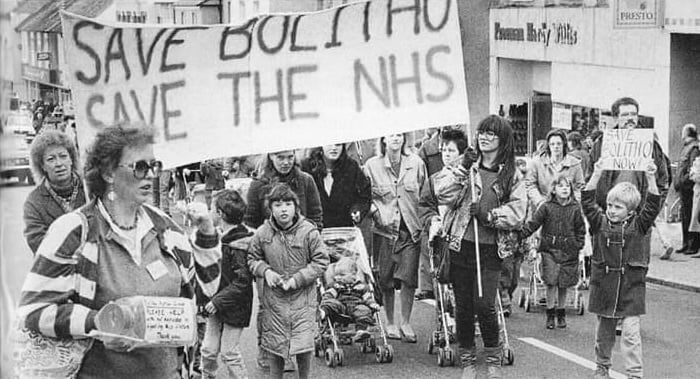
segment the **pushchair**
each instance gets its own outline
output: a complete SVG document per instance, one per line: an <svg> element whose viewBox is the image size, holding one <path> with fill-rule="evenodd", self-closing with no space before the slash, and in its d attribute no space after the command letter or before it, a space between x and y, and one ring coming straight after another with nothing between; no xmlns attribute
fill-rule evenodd
<svg viewBox="0 0 700 379"><path fill-rule="evenodd" d="M364 241L360 229L353 227L336 227L334 228L325 228L322 233L322 238L328 249L332 262L336 261L343 257L350 257L356 260L358 270L363 277L372 295L376 299L378 294L375 288L376 282L373 275ZM325 362L328 367L344 366L345 362L344 352L341 346L352 344L352 337L357 333L350 327L355 321L348 315L339 314L318 319L319 327L319 333L315 339L314 355L318 357L323 356ZM387 363L392 362L394 355L394 349L388 342L386 331L378 311L374 311L373 316L373 325L368 327L369 337L357 342L358 350L363 353L375 353L375 358L378 363ZM327 274L325 279L318 279L319 296L324 293L329 284Z"/></svg>
<svg viewBox="0 0 700 379"><path fill-rule="evenodd" d="M529 312L533 311L536 306L546 307L546 286L543 280L541 272L542 266L542 255L538 252L534 252L526 259L531 265L527 288L521 288L518 302L519 306ZM579 253L579 280L578 284L574 286L574 290L567 293L567 300L564 308L569 309L574 309L579 316L585 314L585 303L581 289L587 279L583 254Z"/></svg>
<svg viewBox="0 0 700 379"><path fill-rule="evenodd" d="M437 347L437 362L440 367L449 366L454 366L456 362L456 355L450 345L455 339L454 323L451 323L448 317L455 318L455 300L451 285L440 283L437 279L437 272L436 267L443 258L436 255L432 244L429 244L430 265L430 269L433 276L433 285L436 296L436 328L431 335L428 347L428 353L432 355ZM497 289L495 304L499 327L499 332L503 354L502 355L502 365L513 365L515 357L513 348L510 347L503 306L501 300L500 294ZM478 334L478 322L475 316L476 330Z"/></svg>

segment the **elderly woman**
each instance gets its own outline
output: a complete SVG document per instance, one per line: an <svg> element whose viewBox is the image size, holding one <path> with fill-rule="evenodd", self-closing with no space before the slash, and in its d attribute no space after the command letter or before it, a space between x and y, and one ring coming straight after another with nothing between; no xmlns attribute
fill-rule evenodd
<svg viewBox="0 0 700 379"><path fill-rule="evenodd" d="M32 252L36 252L52 222L62 215L80 207L85 204L86 198L81 179L77 171L78 165L77 150L69 136L62 132L54 130L47 130L36 137L31 146L30 158L35 178L39 179L40 183L29 195L24 204L25 237Z"/></svg>
<svg viewBox="0 0 700 379"><path fill-rule="evenodd" d="M50 337L84 339L96 328L95 318L98 311L111 301L130 296L193 297L196 271L197 280L206 295L211 296L218 290L220 275L219 265L220 251L217 234L206 208L191 206L188 214L198 229L192 243L174 221L158 209L147 204L152 195L152 182L158 166L153 154L154 132L149 126L124 124L105 128L97 135L87 157L85 178L92 200L85 207L62 216L54 222L39 248L32 268L22 288L19 313L26 328ZM83 359L77 378L155 378L170 379L178 377L178 357L176 347L135 348L123 338L110 341L95 340ZM81 235L87 240L81 245Z"/></svg>
<svg viewBox="0 0 700 379"><path fill-rule="evenodd" d="M569 154L566 133L562 130L557 129L550 131L547 135L544 151L540 157L532 162L532 166L529 170L525 180L528 191L528 195L534 200L535 204L540 204L551 194L553 180L560 175L563 175L572 182L574 189L574 193L576 200L580 201L580 192L584 185L583 171L580 160Z"/></svg>
<svg viewBox="0 0 700 379"><path fill-rule="evenodd" d="M323 227L348 227L359 223L369 210L371 198L371 188L369 183L358 163L347 155L345 144L335 144L313 149L309 157L302 164L302 170L312 175L320 196L323 214Z"/></svg>

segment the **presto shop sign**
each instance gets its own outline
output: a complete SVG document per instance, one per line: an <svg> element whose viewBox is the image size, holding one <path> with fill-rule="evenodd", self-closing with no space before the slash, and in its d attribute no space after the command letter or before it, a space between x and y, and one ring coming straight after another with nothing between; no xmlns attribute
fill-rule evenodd
<svg viewBox="0 0 700 379"><path fill-rule="evenodd" d="M179 26L142 25L138 26L110 25L66 13L62 13L68 76L75 102L79 141L82 148L87 147L101 127L123 121L138 121L154 125L158 131L157 155L170 167L208 158L249 154L351 141L428 127L467 122L468 116L467 101L456 0L376 0L354 3L317 13L264 15L239 25Z"/></svg>

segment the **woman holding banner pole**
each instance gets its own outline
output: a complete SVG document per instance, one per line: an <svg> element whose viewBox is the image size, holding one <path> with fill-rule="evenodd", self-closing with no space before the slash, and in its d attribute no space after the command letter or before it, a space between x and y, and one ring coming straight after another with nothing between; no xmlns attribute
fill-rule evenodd
<svg viewBox="0 0 700 379"><path fill-rule="evenodd" d="M495 306L495 297L501 270L502 258L512 254L517 244L516 231L524 221L527 203L526 189L515 168L513 132L509 122L502 117L490 115L478 124L476 150L470 148L465 151L462 167L454 173L462 178L452 184L460 188L461 194L448 209L443 219L438 215L436 199L424 191L421 200L422 217L430 226L430 239L437 233L443 234L449 243L451 258L450 276L456 300L457 334L463 371L462 378L474 378L476 374L475 363L477 358L474 337L474 314L478 317L485 349L489 378L499 378L502 352L499 337L499 329Z"/></svg>

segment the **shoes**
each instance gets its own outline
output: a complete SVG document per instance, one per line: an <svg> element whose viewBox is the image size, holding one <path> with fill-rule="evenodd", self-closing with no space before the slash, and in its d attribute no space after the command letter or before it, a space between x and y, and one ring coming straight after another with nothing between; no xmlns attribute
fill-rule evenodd
<svg viewBox="0 0 700 379"><path fill-rule="evenodd" d="M546 317L547 315L546 322L546 328L549 329L554 329L555 325L555 319L556 311L555 307L550 309L546 309Z"/></svg>
<svg viewBox="0 0 700 379"><path fill-rule="evenodd" d="M419 300L418 301L422 300L431 299L435 299L435 296L433 291L420 291L419 293L415 295L415 300Z"/></svg>
<svg viewBox="0 0 700 379"><path fill-rule="evenodd" d="M599 365L596 369L593 379L610 379L609 373L607 368L600 366Z"/></svg>
<svg viewBox="0 0 700 379"><path fill-rule="evenodd" d="M503 314L505 318L509 318L512 312L511 305L509 304L504 306L503 307Z"/></svg>
<svg viewBox="0 0 700 379"><path fill-rule="evenodd" d="M687 255L693 255L698 253L698 250L694 250L690 249L688 250L682 251L682 254Z"/></svg>
<svg viewBox="0 0 700 379"><path fill-rule="evenodd" d="M362 342L370 338L371 337L371 333L366 330L362 329L357 331L356 332L352 339L353 341L354 342Z"/></svg>
<svg viewBox="0 0 700 379"><path fill-rule="evenodd" d="M567 327L566 318L566 313L565 309L556 309L556 323L557 328L565 328Z"/></svg>
<svg viewBox="0 0 700 379"><path fill-rule="evenodd" d="M401 339L401 335L397 326L395 325L388 325L386 329L387 338L390 339L399 340Z"/></svg>
<svg viewBox="0 0 700 379"><path fill-rule="evenodd" d="M400 331L401 334L404 342L412 343L416 343L417 342L417 338L410 324L406 324L401 326Z"/></svg>
<svg viewBox="0 0 700 379"><path fill-rule="evenodd" d="M660 257L661 260L670 260L673 252L673 248L669 247L663 255L661 256Z"/></svg>

